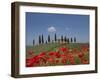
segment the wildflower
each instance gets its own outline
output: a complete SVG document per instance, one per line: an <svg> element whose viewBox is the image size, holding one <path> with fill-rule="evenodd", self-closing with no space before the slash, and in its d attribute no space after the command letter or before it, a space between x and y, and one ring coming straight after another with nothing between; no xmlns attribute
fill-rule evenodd
<svg viewBox="0 0 100 80"><path fill-rule="evenodd" d="M56 58L60 58L61 56L59 52L56 52L55 54Z"/></svg>
<svg viewBox="0 0 100 80"><path fill-rule="evenodd" d="M81 58L85 55L84 54L80 52L78 55L79 58Z"/></svg>
<svg viewBox="0 0 100 80"><path fill-rule="evenodd" d="M60 61L64 64L66 64L67 60L68 59L63 59Z"/></svg>
<svg viewBox="0 0 100 80"><path fill-rule="evenodd" d="M57 64L61 61L58 60L56 60L56 64Z"/></svg>
<svg viewBox="0 0 100 80"><path fill-rule="evenodd" d="M90 62L87 60L83 60L82 63L84 64L88 64Z"/></svg>
<svg viewBox="0 0 100 80"><path fill-rule="evenodd" d="M67 52L69 50L67 48L63 47L59 49L63 52Z"/></svg>
<svg viewBox="0 0 100 80"><path fill-rule="evenodd" d="M55 52L49 52L49 54L48 52L49 56L54 56L55 54Z"/></svg>
<svg viewBox="0 0 100 80"><path fill-rule="evenodd" d="M54 59L52 58L48 58L48 60L50 63L54 63Z"/></svg>

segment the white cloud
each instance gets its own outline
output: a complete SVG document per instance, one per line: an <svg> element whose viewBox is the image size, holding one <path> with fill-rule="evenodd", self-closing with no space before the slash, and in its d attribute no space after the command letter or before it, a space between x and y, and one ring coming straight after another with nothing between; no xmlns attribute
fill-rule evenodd
<svg viewBox="0 0 100 80"><path fill-rule="evenodd" d="M48 32L56 32L56 31L55 27L52 26L48 28Z"/></svg>

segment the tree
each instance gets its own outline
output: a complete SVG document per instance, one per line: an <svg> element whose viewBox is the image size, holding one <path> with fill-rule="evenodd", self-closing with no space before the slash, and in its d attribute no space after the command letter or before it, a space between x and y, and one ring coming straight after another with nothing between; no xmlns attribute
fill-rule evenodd
<svg viewBox="0 0 100 80"><path fill-rule="evenodd" d="M74 43L76 43L76 37L74 37Z"/></svg>
<svg viewBox="0 0 100 80"><path fill-rule="evenodd" d="M35 40L33 38L33 46L35 44Z"/></svg>
<svg viewBox="0 0 100 80"><path fill-rule="evenodd" d="M39 44L41 44L41 36L39 34Z"/></svg>
<svg viewBox="0 0 100 80"><path fill-rule="evenodd" d="M45 43L46 45L47 43L47 39Z"/></svg>
<svg viewBox="0 0 100 80"><path fill-rule="evenodd" d="M69 43L69 38L67 38L67 42Z"/></svg>
<svg viewBox="0 0 100 80"><path fill-rule="evenodd" d="M61 37L61 42L63 42L63 34Z"/></svg>
<svg viewBox="0 0 100 80"><path fill-rule="evenodd" d="M50 35L48 35L48 41L50 44Z"/></svg>
<svg viewBox="0 0 100 80"><path fill-rule="evenodd" d="M67 40L66 36L65 35L64 40L66 44Z"/></svg>
<svg viewBox="0 0 100 80"><path fill-rule="evenodd" d="M42 33L42 45L44 42L44 38Z"/></svg>
<svg viewBox="0 0 100 80"><path fill-rule="evenodd" d="M73 40L71 37L71 42L72 44Z"/></svg>
<svg viewBox="0 0 100 80"><path fill-rule="evenodd" d="M57 41L57 37L55 32L55 43Z"/></svg>

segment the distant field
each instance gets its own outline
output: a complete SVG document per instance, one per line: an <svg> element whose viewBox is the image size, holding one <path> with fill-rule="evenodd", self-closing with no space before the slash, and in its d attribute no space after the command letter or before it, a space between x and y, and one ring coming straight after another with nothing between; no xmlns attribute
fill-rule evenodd
<svg viewBox="0 0 100 80"><path fill-rule="evenodd" d="M62 65L77 64L89 64L89 44L87 43L68 43L70 44L66 43L49 43L47 44L43 44L32 46L26 46L26 65L27 67L38 66L47 66L58 65ZM39 55L39 57L40 58L36 58L35 60L35 57L38 57ZM40 56L42 55L42 57L40 57ZM55 56L59 55L58 56L58 57ZM37 59L36 63L35 61Z"/></svg>
<svg viewBox="0 0 100 80"><path fill-rule="evenodd" d="M46 51L46 52L50 51L54 51L56 49L54 48L60 47L60 44L56 43L55 44L49 43L51 44L42 44L34 46L27 46L26 49L27 56L29 56L28 53L29 49L30 50L34 51L35 54L38 54L43 51L43 52Z"/></svg>

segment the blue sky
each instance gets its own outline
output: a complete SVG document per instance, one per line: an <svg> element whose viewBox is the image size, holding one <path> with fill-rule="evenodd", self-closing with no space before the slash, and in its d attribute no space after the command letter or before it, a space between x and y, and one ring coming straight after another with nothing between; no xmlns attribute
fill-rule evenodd
<svg viewBox="0 0 100 80"><path fill-rule="evenodd" d="M61 35L68 37L68 38L75 37L77 38L77 42L89 42L89 15L81 15L65 14L58 14L42 13L38 13L26 12L26 45L32 45L33 38L35 41L35 43L38 43L38 36L43 34L46 41L48 35L50 35L52 39L54 39L54 35L55 33L57 34L57 38L60 38Z"/></svg>

